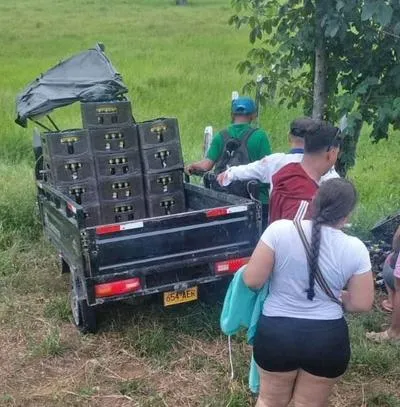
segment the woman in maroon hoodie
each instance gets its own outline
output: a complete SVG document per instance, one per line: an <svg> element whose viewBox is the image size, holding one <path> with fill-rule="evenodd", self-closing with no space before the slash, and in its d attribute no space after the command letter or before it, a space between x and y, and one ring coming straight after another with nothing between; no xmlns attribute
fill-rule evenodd
<svg viewBox="0 0 400 407"><path fill-rule="evenodd" d="M341 134L339 129L326 122L313 120L306 130L303 160L299 163L291 163L282 168L276 173L272 177L274 187L270 198L269 213L269 224L280 219L310 219L310 215L309 204L316 193L319 185L320 178L333 167L336 161L340 150Z"/></svg>

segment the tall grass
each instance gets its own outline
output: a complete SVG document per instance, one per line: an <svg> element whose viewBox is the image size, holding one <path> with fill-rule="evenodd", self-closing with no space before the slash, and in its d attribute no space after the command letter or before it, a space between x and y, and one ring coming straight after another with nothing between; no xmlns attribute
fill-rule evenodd
<svg viewBox="0 0 400 407"><path fill-rule="evenodd" d="M24 236L31 238L36 235L39 229L39 224L35 207L35 186L32 168L27 161L21 161L14 163L0 163L0 247L7 243L8 239L7 236L11 236L18 232L22 232Z"/></svg>

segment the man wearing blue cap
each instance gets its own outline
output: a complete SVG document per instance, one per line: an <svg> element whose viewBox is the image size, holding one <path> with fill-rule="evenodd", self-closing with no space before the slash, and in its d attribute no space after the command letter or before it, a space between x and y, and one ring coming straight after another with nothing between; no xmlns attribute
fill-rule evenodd
<svg viewBox="0 0 400 407"><path fill-rule="evenodd" d="M215 167L215 173L218 174L226 170L228 166L236 165L235 160L243 161L239 164L245 164L259 160L267 155L271 154L271 149L268 136L264 130L255 128L251 126L251 122L257 117L256 105L253 99L246 97L240 97L232 101L232 124L227 128L217 133L213 139L205 159L187 166L184 170L189 174L196 171L203 172L207 172L211 170ZM260 200L265 206L268 201L268 185L262 184L260 191ZM229 151L231 144L237 142L235 159L231 159L232 154Z"/></svg>

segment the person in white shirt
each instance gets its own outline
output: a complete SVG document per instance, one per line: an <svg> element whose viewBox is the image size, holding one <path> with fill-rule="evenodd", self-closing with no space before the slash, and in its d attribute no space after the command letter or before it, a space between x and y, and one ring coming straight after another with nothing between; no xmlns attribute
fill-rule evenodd
<svg viewBox="0 0 400 407"><path fill-rule="evenodd" d="M254 357L260 372L260 392L256 407L287 407L293 399L295 406L308 407L326 407L333 386L346 371L350 357L350 342L347 324L343 316L343 310L351 312L366 312L371 309L374 297L374 287L369 253L362 241L355 237L346 235L342 230L356 204L358 194L350 181L340 178L326 181L320 187L313 201L313 220L295 221L284 219L272 223L263 234L243 274L243 280L250 289L257 290L269 282L269 293L265 300L254 341Z"/></svg>
<svg viewBox="0 0 400 407"><path fill-rule="evenodd" d="M246 165L235 166L218 175L217 180L221 186L226 186L235 181L257 180L262 183L270 184L270 195L273 187L272 182L272 176L287 164L301 162L304 154L304 139L306 132L313 120L313 119L306 117L294 120L290 126L289 140L291 145L291 149L289 153L274 153L259 160ZM339 178L340 176L333 167L326 174L322 176L320 182L333 178Z"/></svg>

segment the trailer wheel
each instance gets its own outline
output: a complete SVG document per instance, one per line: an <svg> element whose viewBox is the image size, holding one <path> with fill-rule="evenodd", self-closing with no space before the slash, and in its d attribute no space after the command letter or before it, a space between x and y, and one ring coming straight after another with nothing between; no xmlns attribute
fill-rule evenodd
<svg viewBox="0 0 400 407"><path fill-rule="evenodd" d="M89 333L96 333L96 312L94 308L88 305L86 299L79 299L79 294L81 287L81 282L80 278L71 273L71 294L70 299L73 318L74 323L79 330L84 334Z"/></svg>

